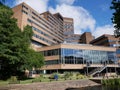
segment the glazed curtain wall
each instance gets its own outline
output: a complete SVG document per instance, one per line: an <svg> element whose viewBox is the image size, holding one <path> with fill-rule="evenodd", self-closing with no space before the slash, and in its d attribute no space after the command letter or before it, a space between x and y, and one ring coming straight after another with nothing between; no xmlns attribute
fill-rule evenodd
<svg viewBox="0 0 120 90"><path fill-rule="evenodd" d="M116 56L116 52L101 51L95 50L84 50L76 49L72 49L60 48L62 49L57 49L45 51L43 52L44 56L54 56L59 55L59 59L58 60L54 60L46 61L47 66L48 65L53 64L61 64L59 63L66 64L87 64L85 63L92 64L111 64L116 63L117 59Z"/></svg>
<svg viewBox="0 0 120 90"><path fill-rule="evenodd" d="M64 64L87 64L85 63L94 64L111 64L116 63L116 59L117 61L116 57L116 53L114 52L103 51L93 50L83 50L71 49L67 49L63 48L65 49L61 49L61 62Z"/></svg>

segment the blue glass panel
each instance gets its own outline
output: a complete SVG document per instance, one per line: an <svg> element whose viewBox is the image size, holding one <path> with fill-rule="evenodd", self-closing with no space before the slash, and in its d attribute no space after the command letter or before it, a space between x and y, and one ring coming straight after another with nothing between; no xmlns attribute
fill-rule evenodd
<svg viewBox="0 0 120 90"><path fill-rule="evenodd" d="M61 50L61 55L62 63L69 64L87 64L85 63L94 64L111 64L115 62L116 62L116 53L114 52L103 51L95 50L87 50L73 49L67 49L65 48Z"/></svg>
<svg viewBox="0 0 120 90"><path fill-rule="evenodd" d="M117 49L116 52L118 54L120 54L120 49Z"/></svg>

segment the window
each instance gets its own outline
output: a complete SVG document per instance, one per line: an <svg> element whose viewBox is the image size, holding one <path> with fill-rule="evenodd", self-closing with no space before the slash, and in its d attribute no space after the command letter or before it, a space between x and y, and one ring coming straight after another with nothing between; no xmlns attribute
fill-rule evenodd
<svg viewBox="0 0 120 90"><path fill-rule="evenodd" d="M49 65L60 64L60 60L48 60L50 61L45 61L45 65Z"/></svg>
<svg viewBox="0 0 120 90"><path fill-rule="evenodd" d="M59 50L61 49L52 49L54 50L50 50L44 51L44 56L49 56L60 55L60 51Z"/></svg>
<svg viewBox="0 0 120 90"><path fill-rule="evenodd" d="M45 35L43 36L47 36L50 40L51 39L53 38L51 37L47 34L43 32L43 31L38 29L34 27L32 27L33 30L39 33Z"/></svg>
<svg viewBox="0 0 120 90"><path fill-rule="evenodd" d="M87 62L91 64L102 64L106 63L111 64L115 62L116 62L116 56L115 52L102 51L96 50L86 50L74 49L70 49L62 48L61 51L61 62L64 64L86 64Z"/></svg>
<svg viewBox="0 0 120 90"><path fill-rule="evenodd" d="M116 56L115 52L108 52L108 63L111 64L115 63L117 59L116 60Z"/></svg>
<svg viewBox="0 0 120 90"><path fill-rule="evenodd" d="M27 15L28 13L26 11L22 10L23 13Z"/></svg>
<svg viewBox="0 0 120 90"><path fill-rule="evenodd" d="M120 49L117 49L116 52L118 54L120 54Z"/></svg>
<svg viewBox="0 0 120 90"><path fill-rule="evenodd" d="M27 10L29 9L24 5L21 6Z"/></svg>

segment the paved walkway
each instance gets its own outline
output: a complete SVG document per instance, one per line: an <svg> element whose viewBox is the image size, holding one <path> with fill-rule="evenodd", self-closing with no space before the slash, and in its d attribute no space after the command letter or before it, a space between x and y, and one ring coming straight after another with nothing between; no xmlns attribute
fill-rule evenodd
<svg viewBox="0 0 120 90"><path fill-rule="evenodd" d="M28 84L23 84L9 85L5 87L0 88L0 90L66 90L68 88L77 88L91 86L99 85L99 84L87 79L83 79L85 80L73 80L61 82L58 81L54 82L43 82Z"/></svg>

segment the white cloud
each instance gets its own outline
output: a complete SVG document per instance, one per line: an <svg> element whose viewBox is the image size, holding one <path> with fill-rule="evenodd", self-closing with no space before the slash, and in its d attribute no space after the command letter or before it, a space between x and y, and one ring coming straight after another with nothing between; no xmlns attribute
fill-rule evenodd
<svg viewBox="0 0 120 90"><path fill-rule="evenodd" d="M64 17L69 17L74 19L74 23L75 31L76 34L81 34L84 30L89 29L91 31L93 31L95 26L96 21L95 20L89 13L87 10L82 7L78 6L74 6L63 4L61 5L57 5L56 9L53 9L51 6L49 9L50 12L54 13L58 12Z"/></svg>
<svg viewBox="0 0 120 90"><path fill-rule="evenodd" d="M93 33L93 34L96 38L104 34L108 34L113 35L114 31L114 27L111 25L104 25L106 26L98 27L97 27Z"/></svg>
<svg viewBox="0 0 120 90"><path fill-rule="evenodd" d="M57 4L67 4L72 5L73 4L75 0L55 0L59 3Z"/></svg>
<svg viewBox="0 0 120 90"><path fill-rule="evenodd" d="M50 0L16 0L15 3L16 1L16 5L21 3L24 2L26 3L34 9L40 13L47 11L48 5L48 1Z"/></svg>
<svg viewBox="0 0 120 90"><path fill-rule="evenodd" d="M74 19L74 31L76 34L80 34L86 31L87 29L87 31L90 30L95 37L98 37L102 35L103 34L113 34L113 31L114 29L112 25L107 25L96 27L96 21L88 11L82 7L78 6L74 6L71 4L73 4L75 0L55 0L58 2L58 6L57 4L55 9L51 7L48 7L48 4L49 0L15 0L15 3L16 5L21 3L24 2L26 3L34 9L40 13L42 13L48 10L52 12L53 13L59 12L63 17L69 17Z"/></svg>

